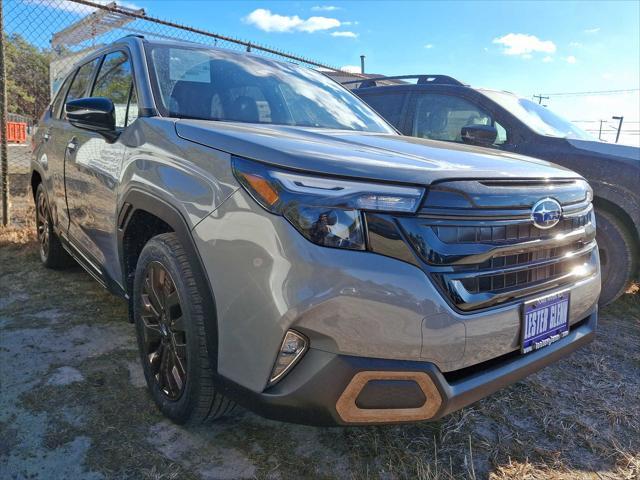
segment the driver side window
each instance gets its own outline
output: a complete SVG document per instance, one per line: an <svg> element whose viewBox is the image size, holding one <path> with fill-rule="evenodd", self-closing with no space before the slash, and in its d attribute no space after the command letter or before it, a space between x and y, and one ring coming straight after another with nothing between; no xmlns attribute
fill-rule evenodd
<svg viewBox="0 0 640 480"><path fill-rule="evenodd" d="M127 55L121 51L116 51L107 54L104 58L96 79L93 89L92 96L109 98L114 103L116 122L116 127L123 128L130 124L137 118L138 114L131 65Z"/></svg>
<svg viewBox="0 0 640 480"><path fill-rule="evenodd" d="M413 136L429 139L462 143L461 131L464 126L483 125L494 126L498 133L494 145L501 145L507 141L507 131L486 112L464 99L450 95L436 94L425 94L419 96L416 103L413 122Z"/></svg>

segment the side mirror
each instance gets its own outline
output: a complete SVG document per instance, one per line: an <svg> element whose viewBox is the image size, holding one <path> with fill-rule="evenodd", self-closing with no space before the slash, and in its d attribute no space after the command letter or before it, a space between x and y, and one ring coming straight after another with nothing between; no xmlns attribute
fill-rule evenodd
<svg viewBox="0 0 640 480"><path fill-rule="evenodd" d="M464 143L482 146L492 146L497 138L497 130L494 126L486 125L471 125L462 127L461 132L461 137Z"/></svg>
<svg viewBox="0 0 640 480"><path fill-rule="evenodd" d="M76 127L94 131L110 136L109 133L115 133L115 108L113 103L110 99L102 97L87 97L68 101L65 105L66 116L70 123Z"/></svg>

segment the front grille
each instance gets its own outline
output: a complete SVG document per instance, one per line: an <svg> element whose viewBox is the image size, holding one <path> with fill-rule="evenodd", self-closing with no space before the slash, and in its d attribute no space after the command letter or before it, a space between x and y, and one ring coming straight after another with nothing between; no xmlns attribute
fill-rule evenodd
<svg viewBox="0 0 640 480"><path fill-rule="evenodd" d="M521 185L525 200L518 197L517 185L509 184L511 205L503 209L476 195L473 201L484 202L480 207L474 208L456 206L447 210L442 203L433 208L423 208L419 217L397 217L396 220L406 239L420 259L424 268L449 301L461 311L472 311L514 301L529 295L570 284L597 272L597 252L595 240L595 221L586 183L574 182L569 185L565 182L558 184L567 200L563 206L563 218L551 229L541 229L535 226L529 215L531 207L531 185ZM493 197L504 203L504 198L496 193L498 186L484 182L480 188L490 189ZM543 196L553 196L553 189L547 187ZM447 194L455 190L448 186ZM469 186L472 182L459 182Z"/></svg>
<svg viewBox="0 0 640 480"><path fill-rule="evenodd" d="M538 239L544 236L565 234L585 225L589 222L590 214L587 214L569 218L562 219L557 225L550 229L545 231L534 226L531 222L516 224L510 224L481 227L465 226L433 226L436 235L443 243L476 243L484 241L499 242L506 242L517 241L521 242Z"/></svg>
<svg viewBox="0 0 640 480"><path fill-rule="evenodd" d="M532 286L538 283L556 279L568 274L578 265L588 260L586 255L577 258L563 259L559 259L556 263L546 264L542 266L534 267L528 266L526 262L520 263L525 267L518 271L490 273L485 275L481 274L477 276L462 279L461 282L467 292L474 294L483 293L499 293L514 288L520 288Z"/></svg>

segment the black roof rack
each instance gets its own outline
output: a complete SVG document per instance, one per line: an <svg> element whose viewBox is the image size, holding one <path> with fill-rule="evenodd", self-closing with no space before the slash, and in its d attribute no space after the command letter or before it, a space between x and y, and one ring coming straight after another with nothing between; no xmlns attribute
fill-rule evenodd
<svg viewBox="0 0 640 480"><path fill-rule="evenodd" d="M450 76L438 74L423 74L419 75L386 76L384 76L349 81L341 83L344 85L357 83L361 84L357 88L365 88L376 87L378 81L414 79L417 79L416 84L433 84L446 85L465 86L465 84Z"/></svg>

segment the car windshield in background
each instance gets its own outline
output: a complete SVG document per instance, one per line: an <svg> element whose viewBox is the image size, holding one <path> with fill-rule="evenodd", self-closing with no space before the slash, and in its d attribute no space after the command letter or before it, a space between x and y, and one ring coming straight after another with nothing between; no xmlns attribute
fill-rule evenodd
<svg viewBox="0 0 640 480"><path fill-rule="evenodd" d="M593 137L570 122L557 115L547 108L527 99L520 98L510 93L486 90L481 90L482 93L499 104L538 133L548 136L586 140L595 140Z"/></svg>
<svg viewBox="0 0 640 480"><path fill-rule="evenodd" d="M363 102L334 81L315 71L295 65L222 50L169 46L153 44L147 46L147 56L151 71L154 93L162 113L172 117L340 129L387 133L394 133L393 129Z"/></svg>

